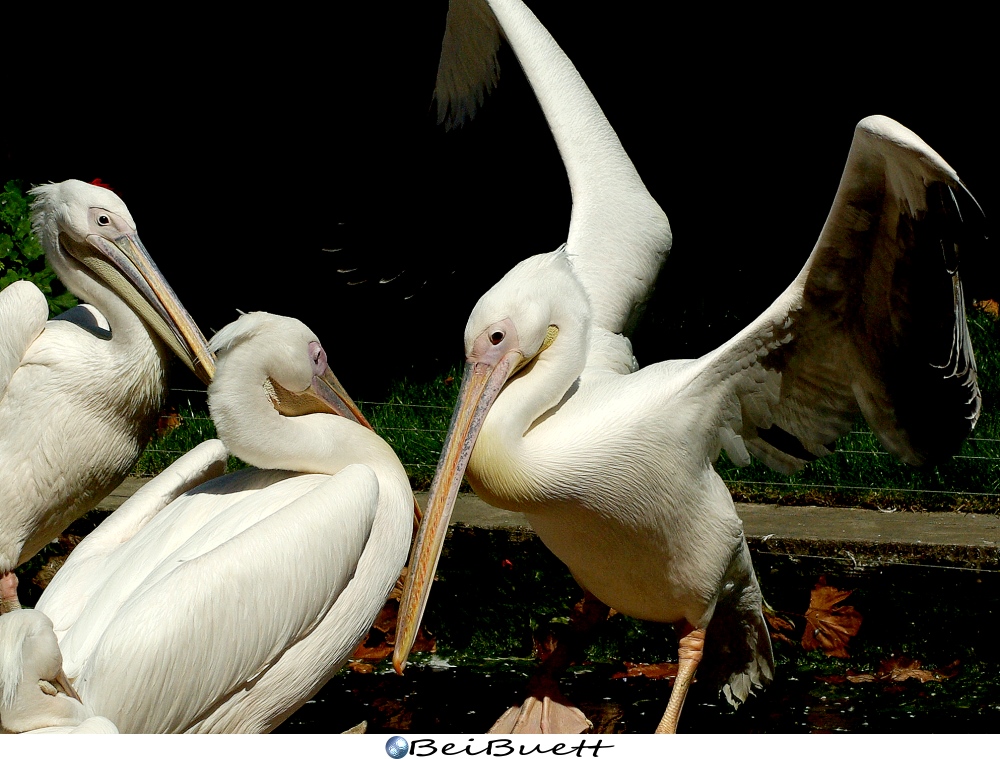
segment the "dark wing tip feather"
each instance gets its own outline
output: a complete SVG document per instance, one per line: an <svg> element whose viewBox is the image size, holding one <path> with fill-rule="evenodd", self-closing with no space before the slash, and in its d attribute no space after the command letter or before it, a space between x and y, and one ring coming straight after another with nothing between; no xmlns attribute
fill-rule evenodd
<svg viewBox="0 0 1000 759"><path fill-rule="evenodd" d="M927 188L928 209L924 214L899 214L899 242L906 252L893 275L904 292L896 302L895 334L882 361L887 393L892 401L898 426L905 431L912 453L908 460L924 464L935 463L954 455L974 427L981 410L981 394L977 380L977 369L967 322L966 301L960 273L966 258L980 254L984 241L981 209L964 186L932 181Z"/></svg>
<svg viewBox="0 0 1000 759"><path fill-rule="evenodd" d="M499 80L499 65L497 57L501 36L500 24L484 0L450 0L435 86L434 97L437 107L437 121L449 130L463 125L465 121L472 118Z"/></svg>

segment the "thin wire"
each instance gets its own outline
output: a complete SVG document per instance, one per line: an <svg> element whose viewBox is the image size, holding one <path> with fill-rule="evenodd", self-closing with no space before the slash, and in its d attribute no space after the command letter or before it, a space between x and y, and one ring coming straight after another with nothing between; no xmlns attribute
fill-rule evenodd
<svg viewBox="0 0 1000 759"><path fill-rule="evenodd" d="M799 490L812 489L847 490L892 493L904 493L934 495L971 496L990 498L1000 497L1000 492L984 492L888 487L843 484L839 485L817 484L805 482L785 482L724 478L723 481L732 486L765 486ZM449 406L422 404L407 404L396 402L360 402L360 406L388 406L439 411L451 411ZM378 427L379 433L423 433L439 436L447 432L446 428L389 427ZM890 453L883 451L853 450L845 448L836 448L831 454L855 455L860 454L879 457L891 457ZM1000 457L992 456L959 454L951 458L958 460L975 461L1000 461ZM179 456L186 453L186 449L151 446L146 449L155 453ZM405 467L431 469L436 467L437 461L427 462L404 462ZM206 394L206 389L184 388L174 388L171 392ZM988 438L969 438L968 443L1000 443L1000 439ZM848 434L870 438L878 438L872 431L853 430ZM193 418L197 420L210 419L207 415L196 414Z"/></svg>
<svg viewBox="0 0 1000 759"><path fill-rule="evenodd" d="M740 485L764 485L790 488L852 490L861 490L877 492L919 493L941 495L962 495L983 496L995 498L1000 497L1000 493L996 492L991 493L983 492L915 489L916 488L881 488L877 486L843 485L834 485L803 483L788 483L750 480L741 480L723 479L727 484Z"/></svg>

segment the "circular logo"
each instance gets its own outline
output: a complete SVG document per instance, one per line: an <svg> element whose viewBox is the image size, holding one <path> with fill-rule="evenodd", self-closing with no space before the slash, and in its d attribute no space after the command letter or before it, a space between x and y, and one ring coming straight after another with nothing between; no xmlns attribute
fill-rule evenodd
<svg viewBox="0 0 1000 759"><path fill-rule="evenodd" d="M396 759L403 757L407 754L409 746L407 741L402 737L398 736L394 736L387 741L386 746L386 751L389 757Z"/></svg>

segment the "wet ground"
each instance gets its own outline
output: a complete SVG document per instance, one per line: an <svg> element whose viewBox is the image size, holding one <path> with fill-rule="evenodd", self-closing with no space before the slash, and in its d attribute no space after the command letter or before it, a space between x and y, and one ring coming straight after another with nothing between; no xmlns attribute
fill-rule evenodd
<svg viewBox="0 0 1000 759"><path fill-rule="evenodd" d="M680 718L683 732L732 733L983 733L1000 731L1000 646L995 631L1000 599L1000 571L903 564L861 566L848 559L777 554L758 542L752 552L766 600L795 628L775 630L776 679L769 688L737 711L695 686ZM526 545L497 533L454 534L439 569L438 597L428 610L428 628L438 636L438 653L417 655L402 678L385 665L370 674L343 672L281 728L281 732L334 732L367 720L369 732L483 733L510 704L520 701L533 666L529 641L545 615L561 620L557 595L578 601L579 592L560 566L529 540ZM668 699L672 681L623 676L621 661L657 662L675 658L676 650L670 628L613 616L589 650L593 663L578 667L560 682L564 693L595 724L594 732L649 733L656 727ZM801 647L807 608L817 624L835 632L851 619L861 620L855 635L845 636L842 657ZM812 608L812 593L819 582L838 591L829 609ZM507 655L496 659L483 650L491 646Z"/></svg>
<svg viewBox="0 0 1000 759"><path fill-rule="evenodd" d="M736 712L703 693L693 691L680 720L683 733L994 733L1000 728L1000 702L996 687L1000 674L996 667L972 667L948 681L921 683L914 679L899 683L830 684L815 678L823 663L811 672L809 667L792 667L785 663L772 687ZM342 673L278 730L283 733L339 732L367 719L369 733L483 733L507 707L521 697L527 669L520 661L505 665L409 668L405 679L390 671L379 674ZM612 679L615 665L597 665L563 679L563 691L595 725L594 733L652 733L669 698L670 683L642 678Z"/></svg>

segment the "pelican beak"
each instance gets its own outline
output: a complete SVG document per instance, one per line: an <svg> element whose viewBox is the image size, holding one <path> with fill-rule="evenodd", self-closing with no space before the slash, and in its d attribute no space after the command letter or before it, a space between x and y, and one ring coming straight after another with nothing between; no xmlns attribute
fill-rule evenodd
<svg viewBox="0 0 1000 759"><path fill-rule="evenodd" d="M74 244L64 236L61 241L64 248L101 278L141 316L199 379L209 385L214 375L214 358L202 333L158 269L137 235L129 232L111 240L96 234L89 235L85 246Z"/></svg>
<svg viewBox="0 0 1000 759"><path fill-rule="evenodd" d="M477 361L472 355L467 361L457 402L412 551L397 618L396 640L393 657L395 671L402 674L422 619L459 489L477 437L490 408L507 381L525 362L520 350L514 349L496 356L487 351L483 360Z"/></svg>
<svg viewBox="0 0 1000 759"><path fill-rule="evenodd" d="M273 380L270 380L272 391L272 403L282 415L291 417L314 413L332 413L352 420L371 430L373 429L368 421L331 370L327 367L322 374L315 375L311 385L302 392L289 391Z"/></svg>
<svg viewBox="0 0 1000 759"><path fill-rule="evenodd" d="M347 418L352 419L368 429L374 431L371 425L331 370L327 368L323 374L314 378L312 389L321 397L336 409L336 413Z"/></svg>
<svg viewBox="0 0 1000 759"><path fill-rule="evenodd" d="M66 695L82 703L82 700L77 692L76 692L62 668L60 667L59 671L55 677L52 683L57 689Z"/></svg>

